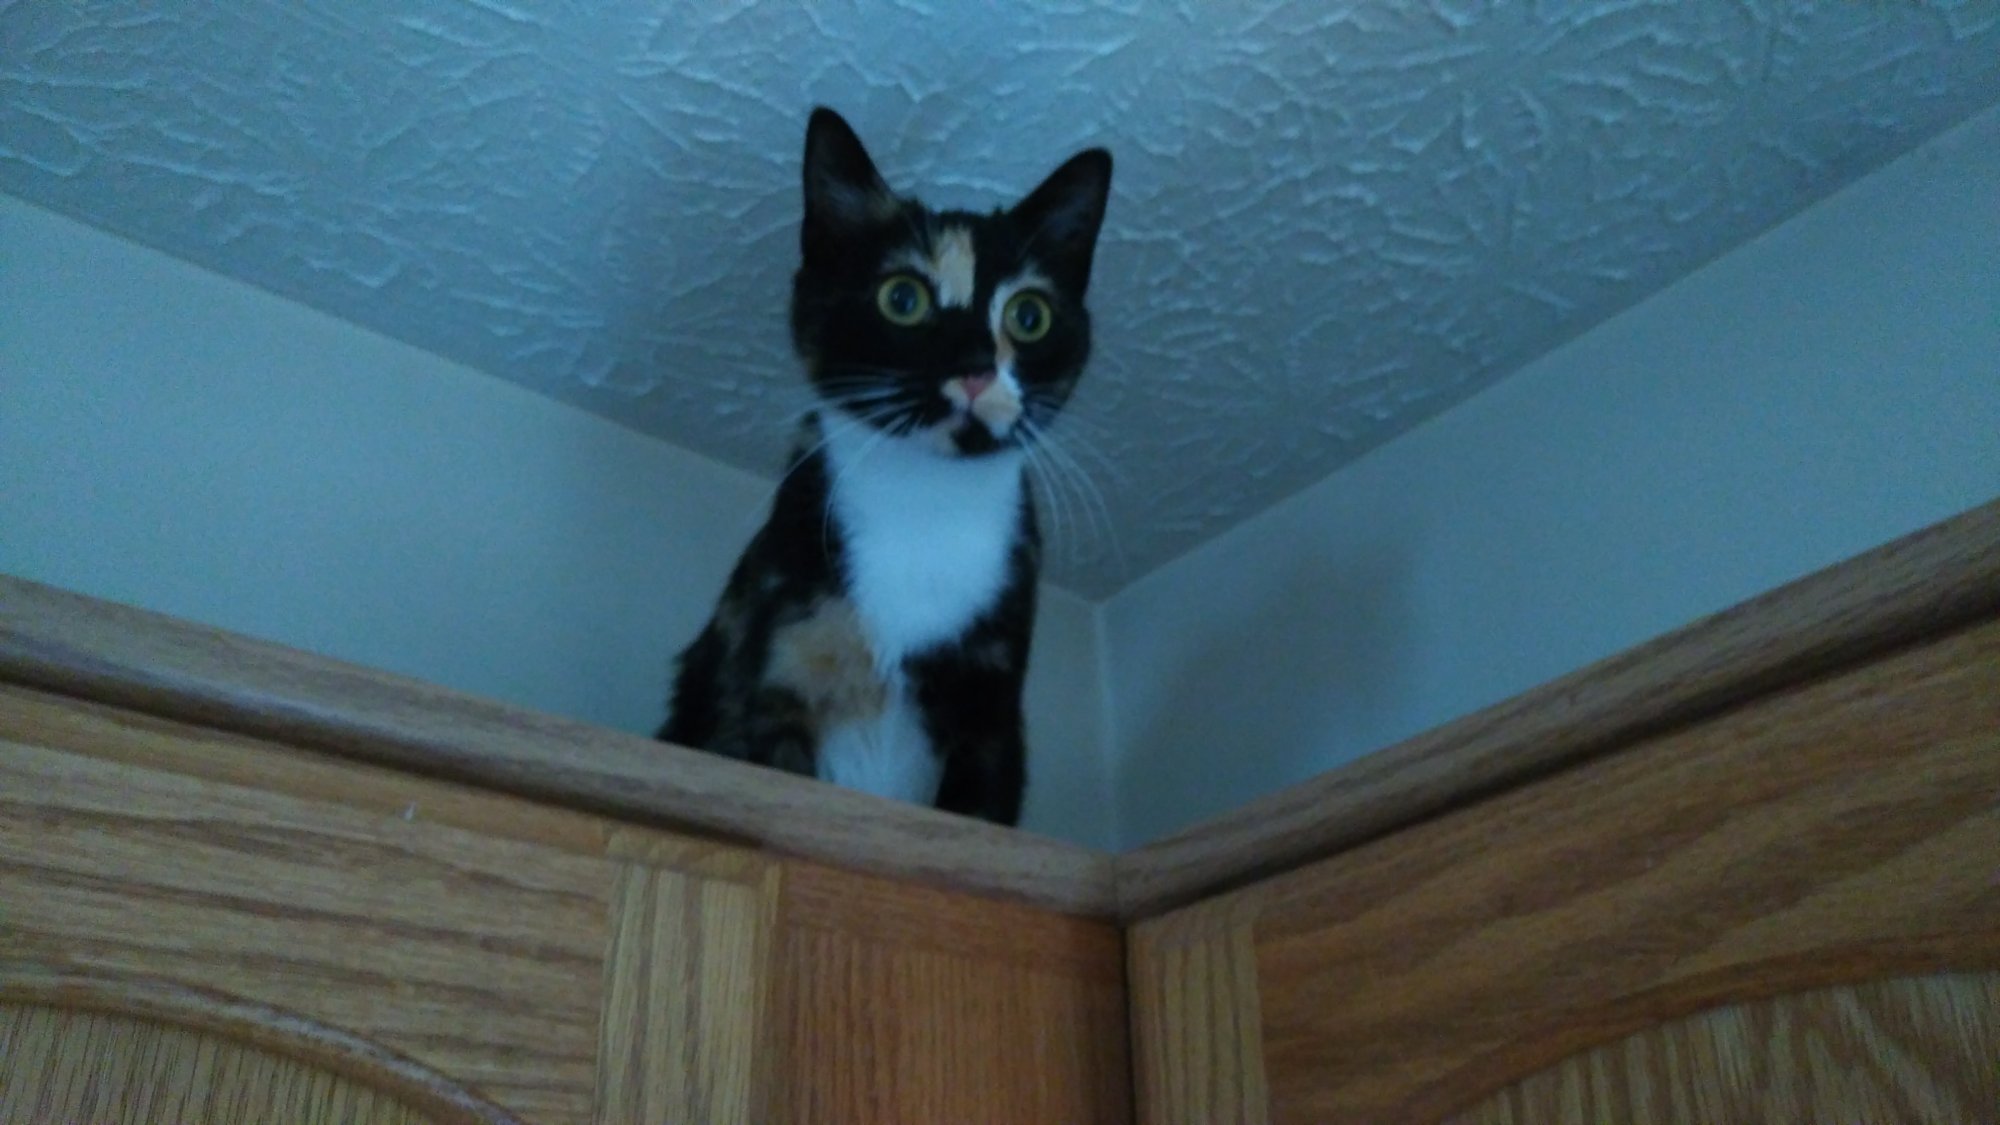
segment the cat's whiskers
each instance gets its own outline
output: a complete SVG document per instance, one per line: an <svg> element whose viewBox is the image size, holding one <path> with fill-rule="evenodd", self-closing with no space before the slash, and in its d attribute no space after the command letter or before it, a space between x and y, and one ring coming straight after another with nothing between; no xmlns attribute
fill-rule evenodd
<svg viewBox="0 0 2000 1125"><path fill-rule="evenodd" d="M1083 455L1090 460L1096 473L1109 477L1113 485L1121 492L1129 489L1130 480L1124 467L1097 448L1094 437L1110 436L1111 431L1101 423L1082 414L1064 413L1061 421L1065 442L1072 452ZM1044 430L1053 423L1059 408L1049 407L1046 420L1037 421Z"/></svg>
<svg viewBox="0 0 2000 1125"><path fill-rule="evenodd" d="M1098 449L1091 434L1103 435L1108 432L1102 425L1084 415L1062 413L1062 406L1050 399L1035 394L1025 405L1024 416L1034 424L1039 436L1052 442L1056 440L1050 432L1059 414L1064 435L1060 452L1071 454L1070 459L1082 472L1084 457L1090 461L1095 472L1082 474L1094 484L1099 475L1107 477L1115 490L1122 493L1130 492L1130 479L1124 467Z"/></svg>
<svg viewBox="0 0 2000 1125"><path fill-rule="evenodd" d="M864 424L859 420L842 418L833 420L840 430L833 430L824 416L818 416L815 423L820 437L809 446L795 452L788 467L777 483L776 490L782 490L791 477L807 464L834 439L836 433Z"/></svg>
<svg viewBox="0 0 2000 1125"><path fill-rule="evenodd" d="M1029 477L1049 519L1049 538L1059 540L1071 559L1085 558L1092 539L1107 544L1121 573L1125 567L1124 552L1102 490L1069 447L1049 430L1060 407L1031 394L1018 424ZM822 374L815 382L820 405L831 408L819 413L819 440L797 454L779 486L839 436L865 427L875 431L848 466L829 465L835 480L891 438L903 439L921 428L921 389L908 383L905 372L870 368ZM1119 479L1123 475L1096 450L1085 434L1069 432L1070 443ZM831 526L823 516L822 545L830 540Z"/></svg>
<svg viewBox="0 0 2000 1125"><path fill-rule="evenodd" d="M802 468L839 436L858 428L873 427L891 420L894 412L887 409L871 412L820 411L814 413L820 439L794 455L790 464L780 478L774 491L779 490Z"/></svg>
<svg viewBox="0 0 2000 1125"><path fill-rule="evenodd" d="M1121 575L1126 574L1127 561L1117 534L1117 524L1110 514L1110 506L1099 474L1110 477L1110 485L1117 493L1130 493L1129 479L1122 468L1096 448L1086 433L1067 430L1059 440L1052 434L1045 435L1055 455L1065 458L1072 466L1081 488L1088 490L1101 517L1113 552L1113 560ZM1085 455L1097 466L1094 472L1082 461Z"/></svg>
<svg viewBox="0 0 2000 1125"><path fill-rule="evenodd" d="M867 365L850 365L825 368L820 371L821 380L850 378L903 379L918 378L926 373L916 369L896 367L874 364Z"/></svg>
<svg viewBox="0 0 2000 1125"><path fill-rule="evenodd" d="M1102 534L1112 553L1114 565L1122 576L1127 570L1126 557L1107 503L1100 489L1083 467L1062 445L1046 425L1036 423L1024 415L1020 423L1027 441L1023 446L1036 448L1043 456L1043 462L1056 470L1053 476L1075 491L1091 534Z"/></svg>
<svg viewBox="0 0 2000 1125"><path fill-rule="evenodd" d="M1074 521L1067 513L1067 497L1056 487L1054 470L1046 463L1044 454L1029 441L1020 445L1026 457L1030 471L1027 475L1047 501L1046 510L1050 524L1045 540L1061 541L1065 550L1076 552L1076 543L1070 536L1065 525Z"/></svg>
<svg viewBox="0 0 2000 1125"><path fill-rule="evenodd" d="M851 425L856 421L855 414L868 412L869 406L859 397L843 389L837 393L801 394L796 401L785 403L769 417L748 419L746 425L771 436L783 445L785 452L784 472L779 479L780 485L812 454L825 446L824 432L809 448L800 449L802 420L809 414L818 417L823 423L833 419ZM842 406L846 409L832 409Z"/></svg>
<svg viewBox="0 0 2000 1125"><path fill-rule="evenodd" d="M892 369L869 369L850 372L835 371L821 376L816 382L822 399L832 403L860 410L881 406L892 406L913 414L919 412L929 393L922 385L913 385L913 374Z"/></svg>
<svg viewBox="0 0 2000 1125"><path fill-rule="evenodd" d="M1110 505L1097 481L1076 459L1061 442L1054 442L1048 446L1050 452L1070 466L1072 479L1087 502L1086 510L1094 512L1105 540L1110 548L1113 567L1121 578L1129 573L1128 561Z"/></svg>
<svg viewBox="0 0 2000 1125"><path fill-rule="evenodd" d="M1080 557L1079 543L1072 535L1079 530L1062 466L1055 463L1037 436L1037 427L1025 416L1018 424L1021 428L1019 445L1027 456L1033 475L1049 499L1052 538L1061 538L1072 557Z"/></svg>
<svg viewBox="0 0 2000 1125"><path fill-rule="evenodd" d="M851 386L828 386L821 389L820 400L829 405L855 410L867 410L880 406L890 405L907 398L907 393L900 388L878 384L855 383Z"/></svg>
<svg viewBox="0 0 2000 1125"><path fill-rule="evenodd" d="M1080 560L1087 557L1095 523L1068 471L1050 455L1045 447L1038 447L1035 455L1038 474L1045 479L1048 489L1057 501L1057 526L1054 530L1062 539L1062 551L1067 559Z"/></svg>

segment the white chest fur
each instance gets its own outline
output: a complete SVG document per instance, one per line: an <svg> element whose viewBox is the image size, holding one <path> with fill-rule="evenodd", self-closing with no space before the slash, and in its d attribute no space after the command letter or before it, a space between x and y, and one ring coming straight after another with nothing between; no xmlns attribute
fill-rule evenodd
<svg viewBox="0 0 2000 1125"><path fill-rule="evenodd" d="M979 458L947 458L913 441L884 438L875 431L837 422L826 448L833 472L832 505L845 539L850 593L880 665L886 672L898 669L904 659L956 637L999 598L1022 502L1022 461L1019 452L1007 451Z"/></svg>
<svg viewBox="0 0 2000 1125"><path fill-rule="evenodd" d="M1012 451L976 459L949 459L910 441L891 439L838 420L825 448L832 472L832 508L845 540L849 594L889 692L888 706L880 717L827 731L819 749L819 774L824 780L892 798L928 805L935 797L941 765L929 742L902 670L903 660L957 637L997 600L1006 577L1022 496L1021 457Z"/></svg>

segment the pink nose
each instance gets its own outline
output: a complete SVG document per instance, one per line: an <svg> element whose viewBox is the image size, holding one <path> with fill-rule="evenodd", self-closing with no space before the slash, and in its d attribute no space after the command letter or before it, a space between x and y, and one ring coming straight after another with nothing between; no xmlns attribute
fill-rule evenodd
<svg viewBox="0 0 2000 1125"><path fill-rule="evenodd" d="M960 381L967 399L969 403L977 400L979 396L992 386L996 378L991 372L961 376Z"/></svg>

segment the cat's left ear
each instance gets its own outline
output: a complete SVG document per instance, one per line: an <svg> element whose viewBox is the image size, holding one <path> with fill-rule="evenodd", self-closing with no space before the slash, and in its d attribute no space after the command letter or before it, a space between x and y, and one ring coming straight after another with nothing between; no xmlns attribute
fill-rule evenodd
<svg viewBox="0 0 2000 1125"><path fill-rule="evenodd" d="M1011 211L1011 216L1024 234L1029 254L1051 267L1063 271L1079 296L1087 288L1094 250L1106 209L1113 165L1109 151L1094 147L1071 157Z"/></svg>
<svg viewBox="0 0 2000 1125"><path fill-rule="evenodd" d="M855 230L896 215L898 204L855 132L838 113L824 106L816 108L809 118L803 162L804 220L802 231L803 249L809 258L822 248L838 248Z"/></svg>

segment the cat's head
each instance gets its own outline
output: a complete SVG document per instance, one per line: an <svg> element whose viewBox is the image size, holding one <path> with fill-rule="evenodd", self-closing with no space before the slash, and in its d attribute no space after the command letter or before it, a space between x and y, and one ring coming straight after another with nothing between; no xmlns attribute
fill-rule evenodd
<svg viewBox="0 0 2000 1125"><path fill-rule="evenodd" d="M851 127L833 110L820 107L811 115L805 144L802 261L795 278L791 318L794 343L821 400L886 434L908 437L949 455L976 456L1016 446L1054 418L1080 378L1090 350L1090 322L1084 300L1113 167L1109 152L1094 148L1072 157L1014 207L985 214L934 210L890 190Z"/></svg>

